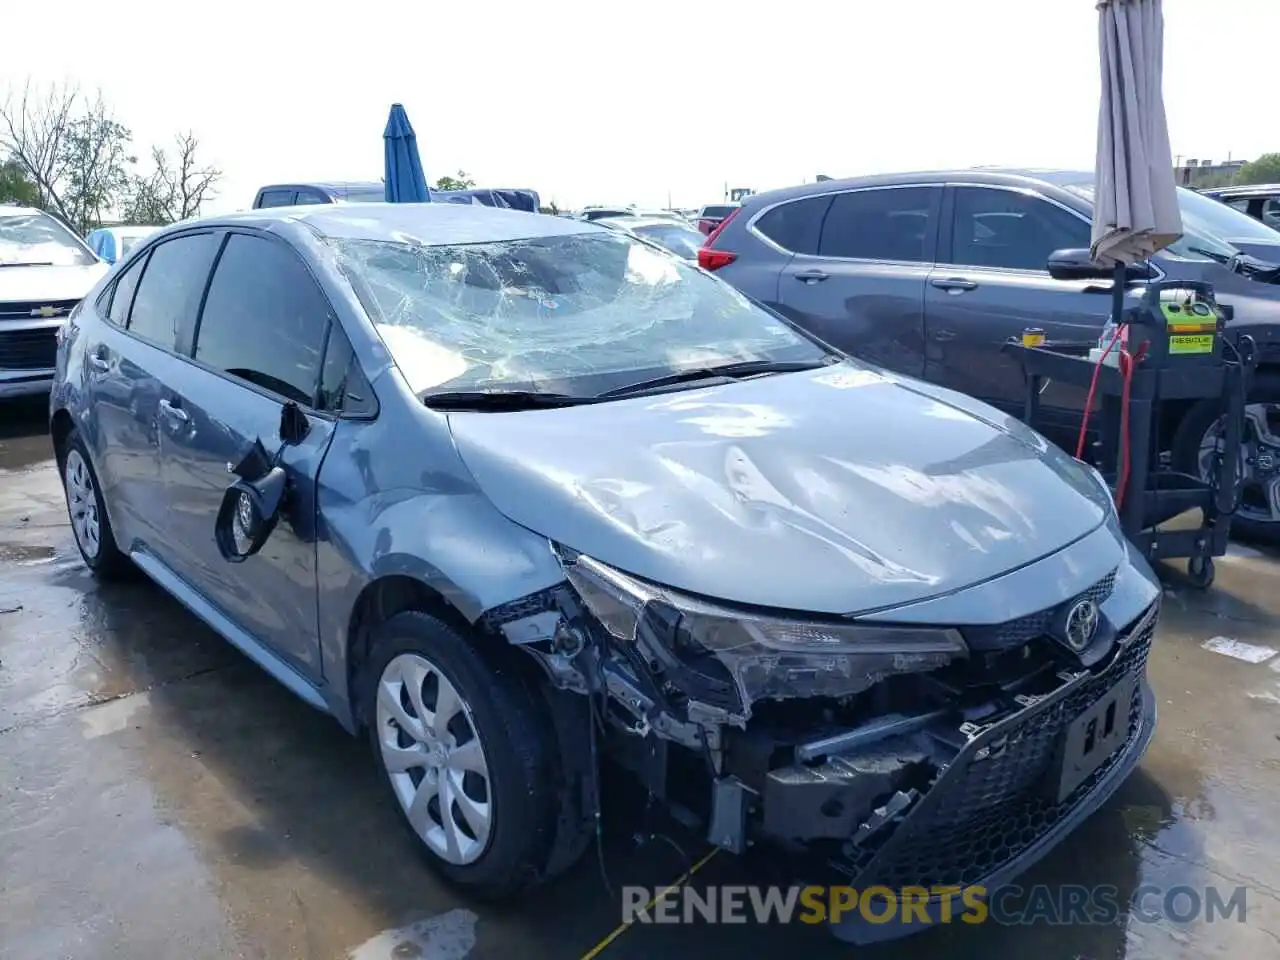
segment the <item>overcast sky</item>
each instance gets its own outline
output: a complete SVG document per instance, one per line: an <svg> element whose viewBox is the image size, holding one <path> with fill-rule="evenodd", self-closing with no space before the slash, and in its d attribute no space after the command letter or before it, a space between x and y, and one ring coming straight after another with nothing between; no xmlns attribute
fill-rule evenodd
<svg viewBox="0 0 1280 960"><path fill-rule="evenodd" d="M4 9L0 85L69 80L101 89L141 145L164 141L179 128L195 131L205 157L227 173L210 212L248 207L259 184L282 180L380 178L381 135L390 103L406 104L429 178L464 168L484 186L531 186L563 207L597 203L692 206L720 199L726 184L764 189L829 175L981 164L1092 166L1099 90L1094 0L843 0L744 0L738 3L689 0L458 0L454 3L365 0L355 3L220 0L202 4L72 0L38 4L9 0ZM1174 153L1218 160L1280 150L1280 134L1265 104L1276 88L1275 38L1280 35L1278 0L1166 0L1165 92Z"/></svg>

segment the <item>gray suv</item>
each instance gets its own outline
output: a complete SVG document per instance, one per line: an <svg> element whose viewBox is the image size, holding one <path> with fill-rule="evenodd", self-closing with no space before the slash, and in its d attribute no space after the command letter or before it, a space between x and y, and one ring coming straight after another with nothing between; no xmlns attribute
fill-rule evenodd
<svg viewBox="0 0 1280 960"><path fill-rule="evenodd" d="M757 841L818 875L902 885L998 884L1047 852L1113 792L1143 756L1156 712L1145 669L1161 598L1151 570L1125 541L1101 477L1016 421L968 397L847 361L724 283L644 241L582 221L481 207L435 204L326 205L265 210L173 226L141 243L71 316L59 347L50 426L76 542L86 563L102 577L138 567L302 699L368 738L390 801L434 869L477 895L510 896L569 867L596 834L599 757L609 754L638 776L649 794L693 817L710 842L736 852Z"/></svg>
<svg viewBox="0 0 1280 960"><path fill-rule="evenodd" d="M1012 412L1021 410L1024 393L1022 368L999 347L1027 327L1043 328L1050 339L1085 341L1099 337L1111 304L1095 282L1054 280L1045 265L1054 249L1089 247L1093 189L1091 172L978 170L889 175L818 183L753 196L709 240L698 261L748 294L836 347L892 370L963 392ZM1244 472L1247 479L1236 527L1254 535L1280 539L1280 268L1280 234L1216 201L1179 187L1185 236L1146 265L1152 276L1212 282L1221 300L1235 307L1234 331L1249 331L1262 347L1261 363L1248 410ZM1161 420L1163 447L1185 473L1206 472L1215 450L1217 424L1211 403L1169 405ZM1050 383L1042 399L1050 437L1075 439L1086 391ZM1252 236L1248 253L1220 237Z"/></svg>

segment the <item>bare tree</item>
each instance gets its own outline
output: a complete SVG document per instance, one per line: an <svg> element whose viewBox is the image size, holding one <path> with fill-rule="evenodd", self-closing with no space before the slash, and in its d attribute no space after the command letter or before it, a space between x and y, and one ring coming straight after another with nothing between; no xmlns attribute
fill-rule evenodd
<svg viewBox="0 0 1280 960"><path fill-rule="evenodd" d="M66 164L65 138L81 98L78 87L65 84L53 84L44 91L27 80L19 94L10 88L0 109L0 144L24 169L36 186L41 207L58 211L64 218L71 219L61 196Z"/></svg>
<svg viewBox="0 0 1280 960"><path fill-rule="evenodd" d="M175 136L175 148L172 158L162 147L152 149L152 167L149 173L135 178L130 198L126 206L126 219L135 223L166 224L198 216L205 201L216 197L214 190L223 172L214 166L200 164L197 159L198 141L191 131Z"/></svg>

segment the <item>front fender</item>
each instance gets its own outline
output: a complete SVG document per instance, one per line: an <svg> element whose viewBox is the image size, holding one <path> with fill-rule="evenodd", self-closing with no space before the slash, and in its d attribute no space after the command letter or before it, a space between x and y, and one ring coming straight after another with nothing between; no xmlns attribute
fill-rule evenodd
<svg viewBox="0 0 1280 960"><path fill-rule="evenodd" d="M414 451L394 444L397 431L392 415L370 424L341 422L321 470L317 491L318 523L316 566L321 656L329 701L339 717L349 716L348 647L352 616L361 593L374 581L389 576L408 576L438 592L462 617L473 623L489 609L563 582L565 576L546 539L502 516L479 490L445 437L438 444L429 439Z"/></svg>

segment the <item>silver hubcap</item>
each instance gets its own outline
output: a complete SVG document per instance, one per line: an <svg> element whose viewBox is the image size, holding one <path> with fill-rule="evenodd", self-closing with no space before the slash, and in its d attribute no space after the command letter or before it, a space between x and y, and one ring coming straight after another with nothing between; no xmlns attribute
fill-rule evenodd
<svg viewBox="0 0 1280 960"><path fill-rule="evenodd" d="M97 557L101 544L97 501L89 468L79 452L73 449L67 455L65 469L65 487L71 523L77 543L86 556L92 559Z"/></svg>
<svg viewBox="0 0 1280 960"><path fill-rule="evenodd" d="M408 653L396 656L384 670L377 689L376 718L381 755L395 793L414 830L432 852L450 864L471 864L486 851L492 827L493 813L487 759L470 708L444 673L423 655Z"/></svg>
<svg viewBox="0 0 1280 960"><path fill-rule="evenodd" d="M1261 522L1280 522L1280 404L1255 403L1246 406L1241 448L1236 473L1242 480L1239 506L1235 516ZM1198 461L1202 478L1208 478L1216 468L1220 452L1223 423L1221 417L1206 432L1200 444Z"/></svg>

